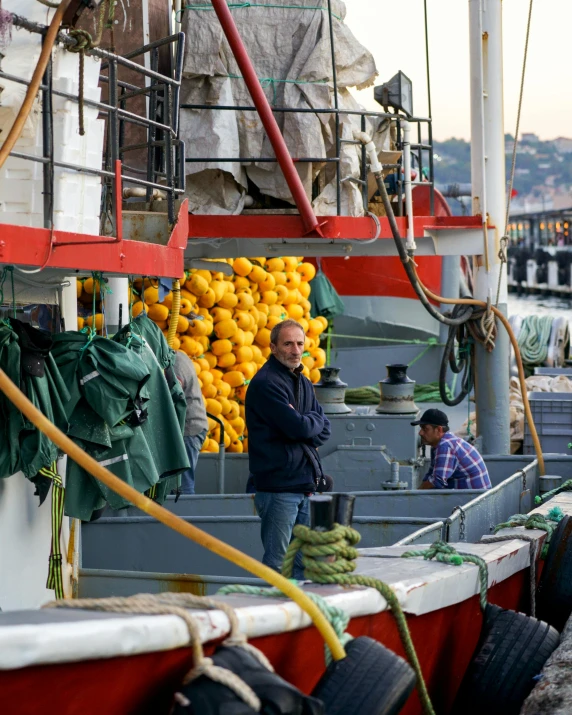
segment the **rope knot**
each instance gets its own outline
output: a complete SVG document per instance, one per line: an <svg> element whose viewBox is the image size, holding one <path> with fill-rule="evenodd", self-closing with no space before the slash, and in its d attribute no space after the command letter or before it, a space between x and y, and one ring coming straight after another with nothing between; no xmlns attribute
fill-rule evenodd
<svg viewBox="0 0 572 715"><path fill-rule="evenodd" d="M455 548L449 544L443 541L438 541L433 543L426 553L424 557L429 560L435 558L440 554L447 555L453 555L457 553Z"/></svg>
<svg viewBox="0 0 572 715"><path fill-rule="evenodd" d="M453 565L461 565L464 561L453 546L443 541L440 540L435 542L426 550L412 551L406 552L401 556L404 558L410 558L418 556L422 556L426 560L436 560L445 563L449 563Z"/></svg>
<svg viewBox="0 0 572 715"><path fill-rule="evenodd" d="M91 50L93 47L93 39L91 34L87 30L81 29L73 29L69 31L69 36L75 40L76 44L68 47L68 51L77 53Z"/></svg>
<svg viewBox="0 0 572 715"><path fill-rule="evenodd" d="M88 31L81 29L74 29L69 32L69 36L75 40L76 44L67 48L69 52L75 53L79 53L79 68L78 91L78 116L79 132L80 136L85 136L84 115L84 73L85 53L94 47L94 43L91 35Z"/></svg>
<svg viewBox="0 0 572 715"><path fill-rule="evenodd" d="M359 541L361 537L359 533L350 527L335 524L331 530L323 532L315 531L304 525L296 525L293 530L294 538L290 544L283 561L282 572L287 578L291 577L298 550L302 553L302 563L304 567L304 576L311 580L324 583L334 583L341 575L354 571L356 565L357 551L354 547Z"/></svg>

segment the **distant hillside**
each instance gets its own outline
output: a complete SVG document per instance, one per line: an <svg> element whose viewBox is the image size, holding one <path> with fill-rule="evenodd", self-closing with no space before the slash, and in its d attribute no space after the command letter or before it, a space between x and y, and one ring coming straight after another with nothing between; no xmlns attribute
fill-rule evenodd
<svg viewBox="0 0 572 715"><path fill-rule="evenodd" d="M537 201L554 197L555 193L566 194L572 191L572 139L562 137L549 141L541 141L535 134L523 134L517 145L517 155L514 188L518 193L519 201L525 199ZM434 142L435 148L434 165L436 184L469 183L471 179L470 164L470 144L466 140L453 138L442 142ZM512 136L507 134L505 138L505 146L507 181L509 177L514 143Z"/></svg>

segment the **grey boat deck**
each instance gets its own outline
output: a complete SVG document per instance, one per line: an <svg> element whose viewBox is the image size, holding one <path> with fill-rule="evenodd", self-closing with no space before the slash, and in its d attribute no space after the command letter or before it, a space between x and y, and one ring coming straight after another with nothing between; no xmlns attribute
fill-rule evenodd
<svg viewBox="0 0 572 715"><path fill-rule="evenodd" d="M475 542L512 514L530 511L541 486L536 461L526 457L487 458L494 486L492 490L468 490L356 492L354 526L362 536L360 547L369 549L401 544L430 543L438 539L454 542ZM236 566L205 550L133 508L107 515L96 522L82 526L82 559L79 584L80 596L127 595L143 591L181 590L212 594L222 585L233 582L254 583L258 581ZM166 506L186 520L258 559L262 556L259 520L255 513L252 495L237 494L233 495L198 495L166 500ZM572 457L546 455L547 470L566 479L572 477Z"/></svg>

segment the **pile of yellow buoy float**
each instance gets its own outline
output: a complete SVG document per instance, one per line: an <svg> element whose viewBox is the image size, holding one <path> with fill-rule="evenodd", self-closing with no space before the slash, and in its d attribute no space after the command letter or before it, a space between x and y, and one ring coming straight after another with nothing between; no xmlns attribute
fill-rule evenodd
<svg viewBox="0 0 572 715"><path fill-rule="evenodd" d="M84 279L77 279L76 284L78 304L78 310L77 329L89 328L96 331L97 334L102 334L104 326L104 316L101 306L101 301L102 287L100 281L92 277L88 277ZM93 310L94 302L95 297L95 311Z"/></svg>
<svg viewBox="0 0 572 715"><path fill-rule="evenodd" d="M176 335L172 347L185 353L193 360L208 413L223 421L225 449L229 452L240 453L248 451L248 440L245 425L244 403L248 384L270 355L270 331L278 323L288 318L296 320L303 326L306 336L302 371L314 384L320 380L319 368L325 365L326 353L319 345L321 336L328 324L324 317L311 318L309 297L311 289L309 283L315 275L315 266L299 257L249 258L226 259L234 271L228 276L218 270L188 270L181 279L181 301ZM167 337L173 297L171 292L159 303L158 280L150 278L135 279L131 289L132 315L136 316L144 309ZM209 431L202 452L219 452L220 426L209 417ZM86 278L78 297L85 306L95 287ZM95 317L96 330L101 330L102 318L98 312ZM78 328L93 324L90 316Z"/></svg>

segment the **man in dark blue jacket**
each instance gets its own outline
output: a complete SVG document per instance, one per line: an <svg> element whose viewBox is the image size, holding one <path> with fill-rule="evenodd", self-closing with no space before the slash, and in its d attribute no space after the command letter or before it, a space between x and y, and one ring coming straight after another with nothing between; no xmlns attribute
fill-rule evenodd
<svg viewBox="0 0 572 715"><path fill-rule="evenodd" d="M305 334L302 326L294 320L286 320L274 326L271 332L271 357L250 382L246 397L246 422L249 440L249 467L256 491L255 505L262 522L261 535L264 548L263 563L276 570L280 570L283 558L292 536L294 524L310 524L310 518L308 497L324 484L324 477L317 449L330 437L330 423L316 399L312 383L302 373L301 359L304 349ZM303 579L302 559L298 554L293 573L294 578Z"/></svg>

